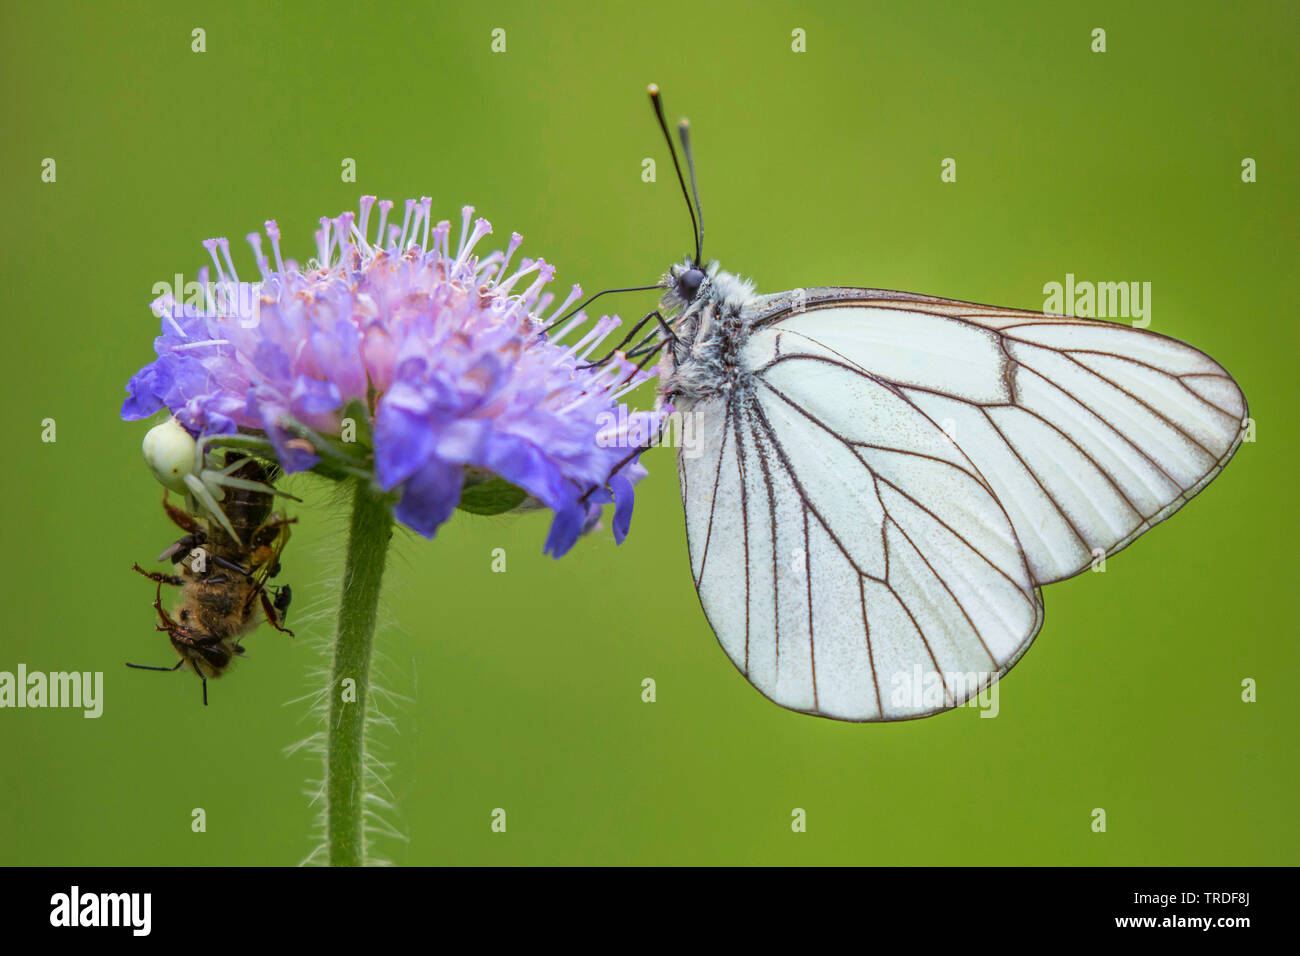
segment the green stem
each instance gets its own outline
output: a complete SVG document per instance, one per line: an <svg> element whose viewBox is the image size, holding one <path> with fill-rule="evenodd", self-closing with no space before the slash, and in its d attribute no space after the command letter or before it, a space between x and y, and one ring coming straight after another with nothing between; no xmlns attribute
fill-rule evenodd
<svg viewBox="0 0 1300 956"><path fill-rule="evenodd" d="M379 594L393 522L390 504L384 495L372 489L366 480L355 482L354 499L338 617L331 686L326 777L328 815L327 834L329 862L331 866L359 866L365 863L364 821L365 801L365 730L370 664Z"/></svg>

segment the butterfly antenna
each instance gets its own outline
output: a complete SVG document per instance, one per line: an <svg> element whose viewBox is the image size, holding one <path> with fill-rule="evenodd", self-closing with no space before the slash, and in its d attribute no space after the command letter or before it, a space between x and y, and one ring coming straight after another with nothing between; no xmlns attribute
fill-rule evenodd
<svg viewBox="0 0 1300 956"><path fill-rule="evenodd" d="M558 318L550 321L539 331L543 333L547 332L576 315L592 302L605 295L615 293L656 290L662 287L658 284L633 287L612 288L603 290L591 296Z"/></svg>
<svg viewBox="0 0 1300 956"><path fill-rule="evenodd" d="M694 261L696 266L700 266L701 236L695 213L672 139L667 127L658 86L652 83L648 87L648 92L660 126L670 151L683 196L687 203L691 219L695 242L695 252Z"/></svg>
<svg viewBox="0 0 1300 956"><path fill-rule="evenodd" d="M691 190L698 219L696 266L700 264L703 242L703 215L698 193L695 165L693 159L693 153L690 145L688 120L682 119L679 125L679 135L686 161L690 180Z"/></svg>

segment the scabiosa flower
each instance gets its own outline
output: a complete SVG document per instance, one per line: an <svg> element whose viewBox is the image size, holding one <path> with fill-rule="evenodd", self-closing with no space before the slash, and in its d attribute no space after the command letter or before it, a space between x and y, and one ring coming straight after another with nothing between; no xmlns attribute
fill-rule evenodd
<svg viewBox="0 0 1300 956"><path fill-rule="evenodd" d="M316 256L303 267L282 258L276 222L265 223L274 261L265 256L260 234L249 235L261 279L250 288L239 280L226 238L205 241L218 282L210 285L207 267L199 271L197 290L179 303L170 291L151 304L163 327L155 343L156 359L131 378L121 416L135 421L166 407L192 435L264 432L285 471L368 472L382 489L396 491L396 518L429 538L471 491L486 480L513 493L512 505L549 507L555 514L544 549L558 558L597 523L603 505L614 502L613 532L620 543L629 530L634 483L646 473L634 456L641 437L652 433L658 412L627 413L619 399L650 378L620 354L593 366L590 358L620 320L605 316L589 326L582 312L554 331L549 328L582 294L578 285L548 314L554 296L544 290L556 270L542 259L513 262L523 240L513 233L506 249L478 257L475 250L492 227L465 206L458 240L453 247L450 222L431 222L431 199L407 200L401 225L388 222L393 202L366 196L358 212L320 220ZM346 441L344 427L359 414L363 420L355 445Z"/></svg>

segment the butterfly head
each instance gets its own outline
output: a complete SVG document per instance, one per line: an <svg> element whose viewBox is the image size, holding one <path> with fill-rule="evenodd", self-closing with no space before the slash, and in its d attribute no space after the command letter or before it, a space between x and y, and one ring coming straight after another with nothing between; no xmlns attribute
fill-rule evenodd
<svg viewBox="0 0 1300 956"><path fill-rule="evenodd" d="M666 284L671 292L684 306L692 303L698 297L701 287L707 282L708 276L704 269L689 258L681 263L672 266L666 279Z"/></svg>

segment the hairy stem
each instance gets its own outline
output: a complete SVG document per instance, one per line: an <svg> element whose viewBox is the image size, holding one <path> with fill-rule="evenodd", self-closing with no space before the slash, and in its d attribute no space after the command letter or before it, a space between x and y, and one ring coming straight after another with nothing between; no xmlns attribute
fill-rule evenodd
<svg viewBox="0 0 1300 956"><path fill-rule="evenodd" d="M367 481L357 480L354 487L354 497L339 610L332 673L326 775L328 859L331 866L359 866L365 863L364 823L365 797L365 728L370 666L379 594L394 519L385 496L371 488Z"/></svg>

